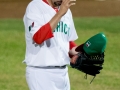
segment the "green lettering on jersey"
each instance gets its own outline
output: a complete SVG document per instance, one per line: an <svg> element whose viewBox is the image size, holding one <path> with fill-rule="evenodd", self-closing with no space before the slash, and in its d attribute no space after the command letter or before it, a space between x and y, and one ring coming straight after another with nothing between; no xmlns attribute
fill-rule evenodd
<svg viewBox="0 0 120 90"><path fill-rule="evenodd" d="M63 32L63 25L64 25L62 21L61 23L61 32Z"/></svg>
<svg viewBox="0 0 120 90"><path fill-rule="evenodd" d="M59 32L60 32L60 28L61 26L59 22L57 25L56 31Z"/></svg>
<svg viewBox="0 0 120 90"><path fill-rule="evenodd" d="M67 27L67 24L64 24L64 34L67 34L67 29L66 31Z"/></svg>
<svg viewBox="0 0 120 90"><path fill-rule="evenodd" d="M55 32L61 32L65 34L68 34L69 36L69 32L70 28L67 24L63 22L59 22L57 26L54 31Z"/></svg>

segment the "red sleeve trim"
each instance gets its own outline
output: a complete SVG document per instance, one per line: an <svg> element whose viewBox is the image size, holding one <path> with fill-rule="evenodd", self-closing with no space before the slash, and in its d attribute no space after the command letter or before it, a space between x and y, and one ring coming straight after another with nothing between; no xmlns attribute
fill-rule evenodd
<svg viewBox="0 0 120 90"><path fill-rule="evenodd" d="M74 44L76 43L72 41L69 42L70 50L74 47L78 45ZM73 56L74 55L70 55L69 53L69 57L72 58Z"/></svg>
<svg viewBox="0 0 120 90"><path fill-rule="evenodd" d="M34 34L33 39L37 44L40 44L46 40L52 38L53 37L53 33L51 27L49 23L48 23L43 26Z"/></svg>
<svg viewBox="0 0 120 90"><path fill-rule="evenodd" d="M74 44L76 43L72 41L69 42L70 48L70 50L74 47L78 45Z"/></svg>

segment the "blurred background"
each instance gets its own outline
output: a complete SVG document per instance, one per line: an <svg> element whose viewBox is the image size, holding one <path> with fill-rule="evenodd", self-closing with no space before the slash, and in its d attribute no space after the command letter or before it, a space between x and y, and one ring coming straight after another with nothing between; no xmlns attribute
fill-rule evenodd
<svg viewBox="0 0 120 90"><path fill-rule="evenodd" d="M100 32L103 32L106 36L108 40L106 49L105 54L105 62L103 66L103 69L99 75L98 74L92 83L91 85L90 82L91 81L93 77L92 78L89 74L87 79L88 80L84 79L85 74L69 67L69 73L71 86L71 90L120 90L120 44L119 40L120 36L120 0L76 0L76 5L71 7L71 12L72 10L75 25L78 35L79 38L75 41L77 45L84 43L87 39L96 34ZM23 20L23 16L25 12L26 8L28 4L31 0L0 0L0 90L29 90L26 82L25 75L25 69L26 65L21 62L24 60L25 52L25 37Z"/></svg>
<svg viewBox="0 0 120 90"><path fill-rule="evenodd" d="M112 16L119 16L120 14L120 0L76 0L76 5L71 7L72 12L74 17L85 17L88 16L86 17L90 16L88 17L99 16L107 16L105 17ZM21 18L23 17L27 4L32 0L0 0L0 9L1 13L0 14L0 18Z"/></svg>

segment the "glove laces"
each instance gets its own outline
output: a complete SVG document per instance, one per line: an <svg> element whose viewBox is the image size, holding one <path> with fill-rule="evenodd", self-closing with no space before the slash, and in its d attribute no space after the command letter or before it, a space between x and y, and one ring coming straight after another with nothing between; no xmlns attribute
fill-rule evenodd
<svg viewBox="0 0 120 90"><path fill-rule="evenodd" d="M90 84L91 84L96 76L97 75L95 75L90 82ZM86 80L87 78L87 72L84 77Z"/></svg>

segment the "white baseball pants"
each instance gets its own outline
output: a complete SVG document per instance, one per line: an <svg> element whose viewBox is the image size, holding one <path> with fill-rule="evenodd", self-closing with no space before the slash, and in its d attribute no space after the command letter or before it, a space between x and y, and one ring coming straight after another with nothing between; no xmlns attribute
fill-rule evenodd
<svg viewBox="0 0 120 90"><path fill-rule="evenodd" d="M70 90L70 85L68 73L68 67L67 67L63 69L57 69L59 68L51 69L46 69L38 68L30 67L26 67L26 79L28 86L30 90Z"/></svg>

